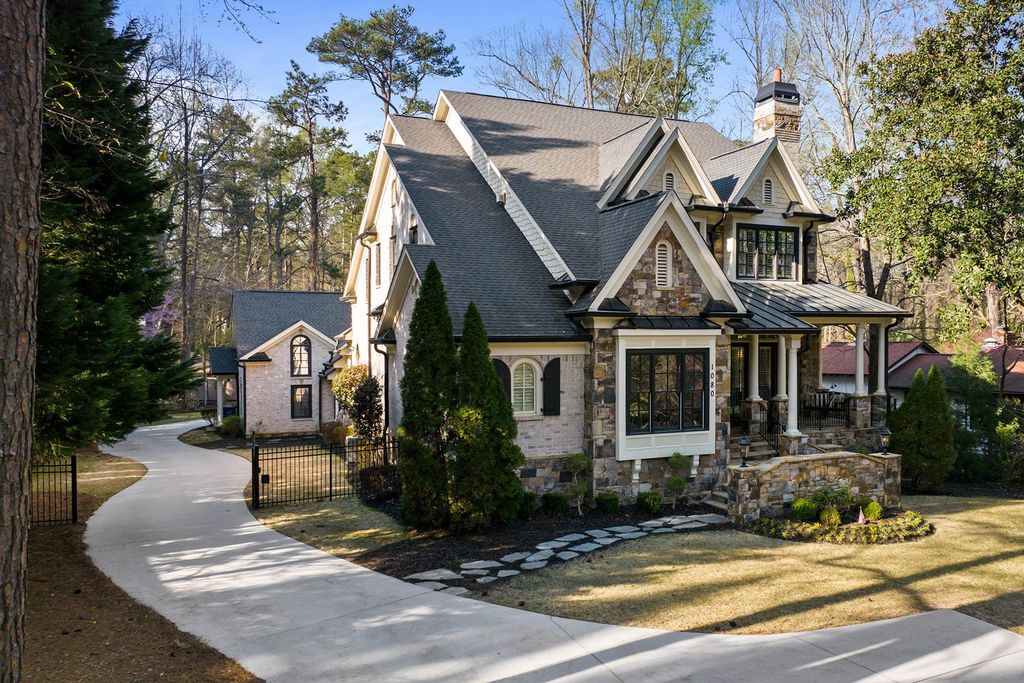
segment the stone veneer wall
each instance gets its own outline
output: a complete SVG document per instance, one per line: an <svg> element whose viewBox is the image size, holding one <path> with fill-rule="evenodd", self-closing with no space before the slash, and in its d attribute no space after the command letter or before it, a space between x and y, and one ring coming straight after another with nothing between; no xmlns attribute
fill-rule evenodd
<svg viewBox="0 0 1024 683"><path fill-rule="evenodd" d="M616 295L630 306L631 310L640 315L688 316L699 316L710 297L709 291L670 228L665 224L659 231ZM662 289L655 286L656 245L662 241L668 241L672 245L673 287Z"/></svg>
<svg viewBox="0 0 1024 683"><path fill-rule="evenodd" d="M730 516L734 522L750 521L759 517L779 514L794 498L806 496L816 491L843 486L849 487L854 496L867 496L888 507L898 507L900 503L901 456L897 454L885 454L877 453L866 455L847 452L828 453L830 454L777 457L763 463L745 468L734 466L728 467L727 486Z"/></svg>

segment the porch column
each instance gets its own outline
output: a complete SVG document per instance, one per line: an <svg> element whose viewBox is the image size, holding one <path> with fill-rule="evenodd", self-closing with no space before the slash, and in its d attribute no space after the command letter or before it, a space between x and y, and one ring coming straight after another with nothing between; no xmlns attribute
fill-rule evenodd
<svg viewBox="0 0 1024 683"><path fill-rule="evenodd" d="M817 381L817 385L818 391L824 391L828 388L824 385L823 376L821 352L822 344L822 335L820 331L816 337L816 342L818 346Z"/></svg>
<svg viewBox="0 0 1024 683"><path fill-rule="evenodd" d="M856 324L855 347L855 396L862 396L866 394L864 373L865 331L865 325L861 324Z"/></svg>
<svg viewBox="0 0 1024 683"><path fill-rule="evenodd" d="M219 424L223 421L224 397L224 392L223 379L219 375L216 379L216 393L217 415L217 423Z"/></svg>
<svg viewBox="0 0 1024 683"><path fill-rule="evenodd" d="M757 401L761 399L759 392L759 335L754 334L750 336L750 354L748 384L748 398L752 401Z"/></svg>
<svg viewBox="0 0 1024 683"><path fill-rule="evenodd" d="M779 335L778 340L776 378L777 392L776 399L787 399L787 390L786 386L787 380L787 373L786 369L787 365L786 358L787 351L786 344L786 339L784 335Z"/></svg>
<svg viewBox="0 0 1024 683"><path fill-rule="evenodd" d="M797 354L800 343L800 336L792 336L788 344L788 354L787 371L788 377L787 400L787 423L786 436L800 436L798 425L798 361Z"/></svg>
<svg viewBox="0 0 1024 683"><path fill-rule="evenodd" d="M878 329L877 342L876 385L876 395L885 395L887 383L887 329L885 324L876 325Z"/></svg>

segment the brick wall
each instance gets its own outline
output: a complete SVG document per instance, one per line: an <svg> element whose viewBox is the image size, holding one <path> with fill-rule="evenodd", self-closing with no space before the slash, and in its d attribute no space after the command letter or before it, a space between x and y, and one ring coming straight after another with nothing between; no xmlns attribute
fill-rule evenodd
<svg viewBox="0 0 1024 683"><path fill-rule="evenodd" d="M331 347L313 335L307 334L311 342L311 363L312 377L290 377L290 347L292 335L265 351L272 360L268 363L247 364L245 393L246 429L250 431L256 429L262 433L288 433L309 432L318 430L321 407L319 403L320 379L318 373L330 356ZM291 385L309 385L312 392L312 418L291 420ZM323 391L329 394L331 385L324 381Z"/></svg>

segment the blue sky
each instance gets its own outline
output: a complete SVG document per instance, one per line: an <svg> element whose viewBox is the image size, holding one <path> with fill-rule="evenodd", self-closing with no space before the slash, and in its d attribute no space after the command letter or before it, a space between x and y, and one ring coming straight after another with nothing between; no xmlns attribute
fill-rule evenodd
<svg viewBox="0 0 1024 683"><path fill-rule="evenodd" d="M160 16L175 25L180 15L186 27L192 27L212 46L231 60L248 82L251 95L263 99L281 91L290 59L296 60L306 70L315 72L327 69L304 49L310 38L326 31L341 14L363 18L372 10L391 5L391 0L330 2L311 0L262 0L264 5L275 12L272 22L250 16L249 27L261 42L255 43L232 23L220 19L221 0L122 0L119 14L120 22L137 15ZM478 0L474 1L454 0L409 1L416 9L413 22L424 30L444 29L465 69L461 78L437 80L428 83L423 98L433 101L439 88L480 92L494 92L477 80L473 69L480 62L468 46L474 37L523 22L555 26L561 24L560 3L556 0ZM381 128L383 116L379 103L365 84L356 81L332 84L332 95L346 104L350 114L343 125L350 131L349 139L358 150L366 151L365 133ZM716 11L716 44L732 62L738 61L735 50L722 27L729 19L731 8L720 5ZM735 65L719 65L710 94L712 98L725 96L733 80ZM724 103L719 113L711 117L711 122L721 125L734 114L730 105Z"/></svg>

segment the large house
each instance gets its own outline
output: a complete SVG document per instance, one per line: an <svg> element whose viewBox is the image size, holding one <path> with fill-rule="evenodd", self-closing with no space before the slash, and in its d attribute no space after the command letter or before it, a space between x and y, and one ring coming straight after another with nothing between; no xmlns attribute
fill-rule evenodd
<svg viewBox="0 0 1024 683"><path fill-rule="evenodd" d="M833 342L822 347L820 363L824 387L831 391L849 394L854 394L856 387L856 345L848 342ZM891 396L894 388L892 382L893 373L918 356L937 354L937 350L929 343L922 341L898 341L889 343L887 347L888 356L885 361L889 378L889 390ZM869 366L867 349L862 349L864 357L861 364L861 373ZM866 375L862 381L868 382Z"/></svg>
<svg viewBox="0 0 1024 683"><path fill-rule="evenodd" d="M217 379L217 422L230 413L241 417L243 433L274 434L293 434L317 431L322 422L335 419L336 407L329 380L339 340L350 325L349 305L341 300L339 292L243 290L234 292L229 320L234 345L227 347L214 347L209 350L210 376Z"/></svg>
<svg viewBox="0 0 1024 683"><path fill-rule="evenodd" d="M394 429L401 420L400 380L412 306L427 265L435 260L442 274L457 339L467 304L475 301L488 329L494 363L507 386L527 463L521 474L527 488L545 489L567 480L560 458L581 451L591 458L594 487L627 494L661 485L666 458L675 453L694 456L694 488L723 490L729 466L740 463L738 436L750 437L754 455L819 453L839 447L873 448L884 413L884 395L868 396L861 369L853 396L844 403L821 391L820 334L823 325L854 325L858 348L864 349L870 324L884 332L908 312L817 280L816 230L834 219L819 208L796 168L801 99L795 87L778 77L757 92L752 144L738 145L707 124L442 90L430 118L388 116L344 293L352 308L352 327L344 342L349 363L366 365L385 384L387 424Z"/></svg>

